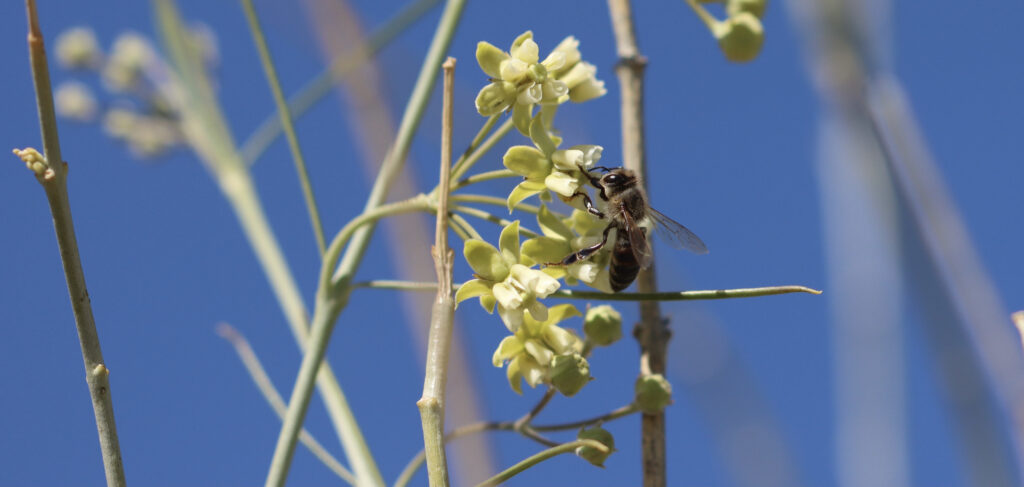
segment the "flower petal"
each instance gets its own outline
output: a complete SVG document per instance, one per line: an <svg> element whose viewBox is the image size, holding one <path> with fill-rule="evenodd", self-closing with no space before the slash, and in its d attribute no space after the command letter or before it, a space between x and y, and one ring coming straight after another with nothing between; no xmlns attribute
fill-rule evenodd
<svg viewBox="0 0 1024 487"><path fill-rule="evenodd" d="M583 151L570 148L571 149L565 149L555 150L551 155L551 160L555 168L564 172L580 171L578 165L584 163L584 153Z"/></svg>
<svg viewBox="0 0 1024 487"><path fill-rule="evenodd" d="M497 308L499 315L506 326L513 334L523 325L523 310L519 308L510 309L498 304Z"/></svg>
<svg viewBox="0 0 1024 487"><path fill-rule="evenodd" d="M540 102L544 96L544 91L542 85L534 83L519 90L516 100L516 103L524 105L531 105Z"/></svg>
<svg viewBox="0 0 1024 487"><path fill-rule="evenodd" d="M575 350L575 346L579 340L574 334L563 328L553 325L549 325L543 329L542 334L545 342L556 354L560 355Z"/></svg>
<svg viewBox="0 0 1024 487"><path fill-rule="evenodd" d="M515 335L504 338L496 349L492 357L492 362L495 367L501 367L504 362L511 359L525 350L522 343Z"/></svg>
<svg viewBox="0 0 1024 487"><path fill-rule="evenodd" d="M537 216L537 221L543 233L548 236L558 238L567 242L571 241L575 236L568 226L553 214L546 205L542 205Z"/></svg>
<svg viewBox="0 0 1024 487"><path fill-rule="evenodd" d="M510 266L519 262L520 258L520 242L519 221L517 220L504 228L499 237L499 249L506 263Z"/></svg>
<svg viewBox="0 0 1024 487"><path fill-rule="evenodd" d="M532 141L542 153L549 156L556 150L557 146L551 137L546 126L539 117L534 117L531 121L529 129L529 135Z"/></svg>
<svg viewBox="0 0 1024 487"><path fill-rule="evenodd" d="M499 73L502 80L509 82L517 82L523 79L529 72L529 64L513 57L503 60L500 64Z"/></svg>
<svg viewBox="0 0 1024 487"><path fill-rule="evenodd" d="M501 82L493 82L481 89L476 98L475 103L476 108L482 116L491 116L499 113L506 109L511 105L511 101L505 91Z"/></svg>
<svg viewBox="0 0 1024 487"><path fill-rule="evenodd" d="M558 103L559 99L567 94L569 89L567 85L563 82L555 79L548 78L541 84L542 92L542 101L549 103Z"/></svg>
<svg viewBox="0 0 1024 487"><path fill-rule="evenodd" d="M539 58L539 48L536 42L531 38L522 39L522 42L512 48L510 54L515 58L525 63L534 64L538 62Z"/></svg>
<svg viewBox="0 0 1024 487"><path fill-rule="evenodd" d="M529 178L542 178L549 174L551 170L551 162L543 153L536 148L522 145L509 147L502 159L503 165L511 171Z"/></svg>
<svg viewBox="0 0 1024 487"><path fill-rule="evenodd" d="M522 395L522 374L520 370L520 358L518 357L509 362L506 372L507 378L511 387L517 394Z"/></svg>
<svg viewBox="0 0 1024 487"><path fill-rule="evenodd" d="M455 296L455 300L457 304L467 299L491 293L492 283L478 279L473 279L462 284L456 292Z"/></svg>
<svg viewBox="0 0 1024 487"><path fill-rule="evenodd" d="M564 58L564 64L557 70L563 72L575 66L581 60L581 54L578 48L579 42L575 37L569 36L563 40L554 48L553 52L559 52L563 54Z"/></svg>
<svg viewBox="0 0 1024 487"><path fill-rule="evenodd" d="M494 285L491 292L501 306L507 309L517 309L523 306L523 296L515 289L507 283L502 282Z"/></svg>
<svg viewBox="0 0 1024 487"><path fill-rule="evenodd" d="M464 255L467 261L478 277L491 281L503 281L508 275L509 269L498 250L488 243L481 240L472 239L465 241L464 248Z"/></svg>
<svg viewBox="0 0 1024 487"><path fill-rule="evenodd" d="M539 263L550 264L558 263L573 251L564 240L544 236L526 240L522 246L522 254Z"/></svg>
<svg viewBox="0 0 1024 487"><path fill-rule="evenodd" d="M531 299L527 302L526 307L531 317L539 322L545 322L548 318L548 308L544 305L535 299Z"/></svg>
<svg viewBox="0 0 1024 487"><path fill-rule="evenodd" d="M572 304L561 304L551 307L549 310L549 317L547 322L551 324L557 323L574 316L583 316Z"/></svg>
<svg viewBox="0 0 1024 487"><path fill-rule="evenodd" d="M533 273L535 278L532 283L531 290L538 298L545 298L559 289L560 285L558 280L543 272L536 270L531 270Z"/></svg>
<svg viewBox="0 0 1024 487"><path fill-rule="evenodd" d="M505 53L495 46L486 42L482 41L478 43L476 54L476 58L482 70L491 78L500 78L500 63L510 57L509 54Z"/></svg>
<svg viewBox="0 0 1024 487"><path fill-rule="evenodd" d="M550 73L558 70L565 66L566 60L565 53L555 50L550 53L541 63L548 72Z"/></svg>
<svg viewBox="0 0 1024 487"><path fill-rule="evenodd" d="M541 192L546 188L543 182L525 181L517 185L509 195L507 199L507 205L510 212L518 203L531 196Z"/></svg>
<svg viewBox="0 0 1024 487"><path fill-rule="evenodd" d="M575 177L559 171L554 171L545 178L545 185L549 190L567 198L573 196L579 188L579 180Z"/></svg>
<svg viewBox="0 0 1024 487"><path fill-rule="evenodd" d="M496 300L492 294L481 295L479 301L483 309L489 314L493 314L496 303Z"/></svg>
<svg viewBox="0 0 1024 487"><path fill-rule="evenodd" d="M524 346L527 353L539 364L545 365L550 364L550 362L554 357L554 353L538 340L531 339L525 341Z"/></svg>
<svg viewBox="0 0 1024 487"><path fill-rule="evenodd" d="M578 103L586 101L605 95L607 91L605 87L604 82L595 78L589 78L584 82L569 90L569 96L571 101Z"/></svg>
<svg viewBox="0 0 1024 487"><path fill-rule="evenodd" d="M529 128L533 115L532 113L534 105L514 104L513 107L513 122L519 132L525 136L529 136Z"/></svg>

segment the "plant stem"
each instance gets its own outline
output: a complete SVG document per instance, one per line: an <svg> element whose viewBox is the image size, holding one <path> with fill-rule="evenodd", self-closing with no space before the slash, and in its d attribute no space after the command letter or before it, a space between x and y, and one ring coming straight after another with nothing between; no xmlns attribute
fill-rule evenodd
<svg viewBox="0 0 1024 487"><path fill-rule="evenodd" d="M580 439L549 448L525 459L495 476L477 485L477 487L486 487L495 486L500 484L531 467L543 461L564 453L569 453L574 451L578 448L584 446L592 447L604 453L609 451L607 446L595 440L585 439Z"/></svg>
<svg viewBox="0 0 1024 487"><path fill-rule="evenodd" d="M504 178L519 177L523 177L507 169L499 169L476 174L470 176L459 181L452 186L452 191L455 191L476 183L480 182Z"/></svg>
<svg viewBox="0 0 1024 487"><path fill-rule="evenodd" d="M455 307L452 293L453 251L448 245L448 199L451 173L452 117L455 59L449 57L442 66L444 74L442 129L439 194L436 216L435 244L432 250L438 281L437 292L432 310L422 398L417 403L421 416L429 483L430 487L445 487L450 485L444 443L445 388L447 383L447 368L450 349Z"/></svg>
<svg viewBox="0 0 1024 487"><path fill-rule="evenodd" d="M488 118L484 125L479 130L469 145L452 168L452 173L461 173L461 165L463 165L467 159L471 155L493 128L501 115L499 114L495 114Z"/></svg>
<svg viewBox="0 0 1024 487"><path fill-rule="evenodd" d="M630 0L607 0L619 59L615 69L621 86L621 112L623 157L625 166L640 175L642 181L648 181L645 148L643 71L646 65L646 58L641 55L638 48ZM640 304L640 322L635 333L641 349L641 373L665 373L667 345L670 335L668 320L661 315L658 301L645 301ZM641 443L644 487L665 487L667 480L666 475L664 410L654 414L643 414L642 419ZM640 293L654 293L658 285L653 260L651 266L639 274L636 287Z"/></svg>
<svg viewBox="0 0 1024 487"><path fill-rule="evenodd" d="M363 45L357 45L334 60L331 65L306 84L295 94L289 98L288 105L291 112L296 119L303 115L320 100L330 92L334 85L344 79L367 60L373 57L393 40L440 2L440 0L417 0L406 7L373 33ZM280 117L272 115L265 119L255 131L241 144L240 152L247 164L253 164L282 131Z"/></svg>
<svg viewBox="0 0 1024 487"><path fill-rule="evenodd" d="M499 197L471 194L455 194L451 196L451 201L455 202L478 203L487 204L495 206L499 206L507 209L507 204L505 199ZM522 203L518 203L513 209L521 210L535 215L539 213L540 209L539 207ZM557 216L563 216L553 212Z"/></svg>
<svg viewBox="0 0 1024 487"><path fill-rule="evenodd" d="M275 66L270 54L263 31L251 0L241 0L245 14L267 78L296 168L319 252L322 258L326 247L323 227L303 155L294 127L292 118L289 108L279 81Z"/></svg>
<svg viewBox="0 0 1024 487"><path fill-rule="evenodd" d="M593 424L606 422L626 416L639 411L636 405L629 404L606 414L588 419L569 423L564 423L549 425L531 425L532 429L539 432L546 431L557 431L582 428Z"/></svg>
<svg viewBox="0 0 1024 487"><path fill-rule="evenodd" d="M81 263L67 191L67 171L62 158L43 34L40 29L35 0L26 0L29 56L35 90L46 170L36 173L36 178L43 188L50 208L86 372L86 378L96 422L107 486L125 486L126 482L114 415L109 379L109 370L105 365Z"/></svg>
<svg viewBox="0 0 1024 487"><path fill-rule="evenodd" d="M455 223L458 227L462 228L469 238L480 240L484 240L480 233L465 219L457 213L450 213L450 217L453 223Z"/></svg>
<svg viewBox="0 0 1024 487"><path fill-rule="evenodd" d="M462 156L457 164L457 170L453 171L452 180L458 180L486 153L490 151L514 126L512 118L510 116L505 122L471 153L467 150L468 155ZM485 133L483 128L487 128L486 122L480 133ZM458 186L452 188L454 191Z"/></svg>
<svg viewBox="0 0 1024 487"><path fill-rule="evenodd" d="M287 406L267 374L259 359L244 336L229 324L221 322L216 329L217 333L232 345L247 371L265 399L280 419L284 418ZM299 440L317 458L341 478L351 485L357 485L357 481L354 475L326 450L307 430L303 429L300 434Z"/></svg>
<svg viewBox="0 0 1024 487"><path fill-rule="evenodd" d="M476 208L459 205L454 205L450 208L454 211L478 218L487 221L503 226L511 225L512 221L502 218L485 211ZM540 234L535 231L520 226L520 233L532 238L540 236Z"/></svg>
<svg viewBox="0 0 1024 487"><path fill-rule="evenodd" d="M351 291L350 282L359 266L371 238L375 224L374 220L356 230L337 270L332 273L340 244L332 257L331 252L338 237L325 254L309 342L289 402L289 407L279 436L266 482L267 486L283 486L289 469L298 435L312 394L316 369L322 360L337 318L347 304ZM465 6L465 0L448 0L400 125L394 146L382 165L367 202L363 215L372 212L383 205L389 187L403 165L413 136L420 122L435 81L437 70L454 34L455 28ZM358 462L352 465L361 482L371 482L375 485L384 485L378 471L370 478L362 476Z"/></svg>
<svg viewBox="0 0 1024 487"><path fill-rule="evenodd" d="M818 295L823 292L803 286L790 285L786 286L708 290L648 293L634 293L628 292L610 293L564 289L556 291L549 296L550 298L573 299L584 299L610 301L670 301L705 300L758 297L794 293L806 293ZM436 284L428 282L417 282L394 280L373 280L352 284L357 288L368 288L419 291L432 291L436 289ZM461 285L455 285L456 289Z"/></svg>

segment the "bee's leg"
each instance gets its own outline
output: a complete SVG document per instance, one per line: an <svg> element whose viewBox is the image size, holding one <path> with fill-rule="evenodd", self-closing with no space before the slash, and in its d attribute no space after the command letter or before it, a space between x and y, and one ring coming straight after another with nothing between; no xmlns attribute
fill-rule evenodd
<svg viewBox="0 0 1024 487"><path fill-rule="evenodd" d="M558 265L570 265L585 260L598 251L607 243L608 235L613 226L614 225L608 225L604 231L602 236L602 240L598 243L589 247L584 248L565 257Z"/></svg>
<svg viewBox="0 0 1024 487"><path fill-rule="evenodd" d="M587 212L603 220L605 217L604 213L594 206L593 202L589 196L585 192L581 191L578 191L572 195L569 199L574 199L578 197L582 196L585 208Z"/></svg>
<svg viewBox="0 0 1024 487"><path fill-rule="evenodd" d="M608 201L608 198L605 192L605 188L600 184L600 178L594 176L585 168L581 165L577 164L577 165L580 170L587 178L591 184L593 186L599 190L599 193L598 193L602 200ZM604 169L608 168L598 167Z"/></svg>

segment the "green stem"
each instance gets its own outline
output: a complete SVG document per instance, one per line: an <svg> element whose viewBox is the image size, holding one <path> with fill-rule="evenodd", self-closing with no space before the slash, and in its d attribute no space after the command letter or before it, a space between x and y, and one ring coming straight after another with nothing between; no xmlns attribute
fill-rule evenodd
<svg viewBox="0 0 1024 487"><path fill-rule="evenodd" d="M806 293L820 295L822 291L802 286L791 285L785 286L707 290L649 293L632 293L628 292L612 293L606 293L597 291L559 290L551 294L548 298L573 299L587 299L607 301L669 301L704 300L757 297L793 293ZM436 283L393 280L373 280L356 283L352 287L416 291L432 291L436 289ZM456 289L461 285L457 284Z"/></svg>
<svg viewBox="0 0 1024 487"><path fill-rule="evenodd" d="M638 407L634 404L630 404L600 416L574 422L548 425L531 425L531 428L536 431L557 431L577 429L596 424L610 421L633 414L639 411Z"/></svg>
<svg viewBox="0 0 1024 487"><path fill-rule="evenodd" d="M65 164L62 159L51 85L43 35L38 20L37 9L34 0L26 0L29 54L41 132L46 170L36 173L36 178L44 190L50 209L85 368L86 378L98 434L107 487L118 487L126 485L123 463L116 427L109 381L109 370L105 364L82 268L67 191Z"/></svg>
<svg viewBox="0 0 1024 487"><path fill-rule="evenodd" d="M491 150L502 138L510 132L514 125L511 116L507 120L469 155L464 155L457 164L458 168L452 175L452 180L457 181L485 154ZM453 191L460 186L456 185L452 189Z"/></svg>
<svg viewBox="0 0 1024 487"><path fill-rule="evenodd" d="M452 205L451 207L452 211L456 211L483 220L500 225L504 227L513 223L512 221L499 217L488 212L471 207L459 205ZM534 231L520 225L520 233L531 238L542 236L540 234Z"/></svg>
<svg viewBox="0 0 1024 487"><path fill-rule="evenodd" d="M394 39L438 4L441 0L417 0L403 9L369 37L365 45L356 46L335 59L331 65L306 84L295 94L289 98L288 107L296 119L303 115L320 100L331 92L336 83L340 82L362 65L367 60L375 56ZM272 115L265 119L241 146L240 152L247 164L253 164L282 131L282 127L279 117Z"/></svg>
<svg viewBox="0 0 1024 487"><path fill-rule="evenodd" d="M522 176L517 174L510 170L506 169L498 169L472 175L459 181L452 186L452 191L455 191L476 183L493 180L505 178L517 177L521 178Z"/></svg>
<svg viewBox="0 0 1024 487"><path fill-rule="evenodd" d="M266 372L258 357L252 349L246 338L232 326L226 323L220 323L216 329L217 333L231 344L252 379L265 399L280 419L284 418L287 406ZM355 487L358 483L354 475L349 471L335 458L304 428L300 434L299 441L316 457L331 470L350 485Z"/></svg>
<svg viewBox="0 0 1024 487"><path fill-rule="evenodd" d="M491 196L471 194L457 194L451 196L451 201L456 202L476 203L487 204L495 206L499 206L507 209L507 204L506 199ZM518 203L513 209L521 210L535 215L539 213L540 209L539 207L522 203ZM552 212L556 216L563 218L565 216Z"/></svg>
<svg viewBox="0 0 1024 487"><path fill-rule="evenodd" d="M510 479L516 475L541 462L562 454L567 453L574 452L577 448L585 446L597 449L603 453L610 452L607 446L597 441L588 439L580 439L574 441L555 446L540 452L521 461L495 476L477 485L477 487L489 487L498 485Z"/></svg>
<svg viewBox="0 0 1024 487"><path fill-rule="evenodd" d="M457 172L461 173L461 165L465 163L466 159L471 155L493 128L500 117L499 113L488 118L469 145L460 157L452 169L453 174Z"/></svg>
<svg viewBox="0 0 1024 487"><path fill-rule="evenodd" d="M267 78L297 171L319 252L322 258L325 251L325 238L321 220L302 151L295 131L291 114L277 75L276 68L269 52L264 34L251 0L241 0L245 14Z"/></svg>
<svg viewBox="0 0 1024 487"><path fill-rule="evenodd" d="M337 318L347 304L351 291L350 283L369 244L375 225L375 220L356 230L337 270L331 275L335 259L329 247L323 262L308 350L304 357L290 398L288 411L278 439L266 482L266 486L283 486L288 472L298 436L313 390L315 372L324 355ZM382 165L365 207L364 214L371 212L383 205L389 188L403 166L412 140L427 104L443 57L448 48L465 5L465 0L448 0L401 122L395 143ZM371 477L364 476L358 464L352 465L360 481L384 485L378 471Z"/></svg>
<svg viewBox="0 0 1024 487"><path fill-rule="evenodd" d="M480 240L484 240L480 233L466 220L460 215L456 213L450 213L451 220L464 230L463 231L467 233L469 238ZM459 208L454 207L451 209L455 210Z"/></svg>

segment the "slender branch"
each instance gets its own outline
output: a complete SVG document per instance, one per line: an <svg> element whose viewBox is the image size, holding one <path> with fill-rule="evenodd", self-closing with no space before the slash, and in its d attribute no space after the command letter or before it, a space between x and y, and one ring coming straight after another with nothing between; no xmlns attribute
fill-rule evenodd
<svg viewBox="0 0 1024 487"><path fill-rule="evenodd" d="M593 291L569 290L565 289L556 291L549 296L550 298L599 300L608 301L668 301L705 300L758 297L794 293L806 293L820 295L822 291L802 286L791 285L765 287L707 290L649 293L636 293L630 292L608 293ZM432 291L436 289L436 283L393 280L373 280L355 283L352 287L417 291ZM456 289L461 285L455 285Z"/></svg>
<svg viewBox="0 0 1024 487"><path fill-rule="evenodd" d="M251 0L241 0L246 17L266 75L289 146L296 168L319 252L322 258L326 247L323 227L303 155L294 126L291 114L277 75L276 69L270 54L263 31Z"/></svg>
<svg viewBox="0 0 1024 487"><path fill-rule="evenodd" d="M499 485L536 464L564 453L574 452L577 448L585 446L593 448L607 454L609 450L607 446L595 440L585 439L580 439L549 448L523 460L495 476L479 484L478 487L487 487Z"/></svg>
<svg viewBox="0 0 1024 487"><path fill-rule="evenodd" d="M506 135L510 132L514 125L511 116L500 127L486 138L476 149L471 152L467 150L468 155L463 155L457 164L457 170L452 172L452 180L459 180L482 156L488 152ZM452 190L459 189L456 185ZM485 132L481 129L481 133Z"/></svg>
<svg viewBox="0 0 1024 487"><path fill-rule="evenodd" d="M503 226L511 225L512 221L499 217L488 212L471 207L460 205L452 205L452 210ZM530 238L542 236L538 233L520 225L520 233Z"/></svg>
<svg viewBox="0 0 1024 487"><path fill-rule="evenodd" d="M450 200L454 202L477 203L485 204L507 208L507 202L504 198L483 195L471 194L453 194ZM541 209L537 206L519 203L513 209L521 210L533 214L538 214ZM558 214L553 212L557 216L563 216Z"/></svg>
<svg viewBox="0 0 1024 487"><path fill-rule="evenodd" d="M449 216L454 224L463 229L464 232L467 233L468 237L479 240L484 240L480 233L466 220L460 215L449 211Z"/></svg>
<svg viewBox="0 0 1024 487"><path fill-rule="evenodd" d="M523 177L507 169L498 169L472 175L460 180L452 186L452 192L476 183L499 179L517 177Z"/></svg>
<svg viewBox="0 0 1024 487"><path fill-rule="evenodd" d="M444 73L441 154L438 208L436 216L435 244L432 250L438 281L437 292L432 311L422 398L417 403L421 416L429 483L430 487L445 487L450 485L444 443L445 388L447 381L447 368L450 349L455 305L452 292L453 252L448 245L448 200L451 170L451 153L453 88L455 59L449 57L442 66Z"/></svg>
<svg viewBox="0 0 1024 487"><path fill-rule="evenodd" d="M295 94L289 98L288 105L290 111L297 120L331 91L335 84L343 80L363 64L367 60L375 56L394 39L438 4L441 0L417 0L406 7L373 33L363 45L356 46L335 59L331 65L306 84ZM240 151L244 160L249 164L253 164L282 131L281 119L275 114L267 117L241 146Z"/></svg>
<svg viewBox="0 0 1024 487"><path fill-rule="evenodd" d="M287 406L267 374L259 359L244 336L232 326L226 323L219 323L216 328L216 332L231 344L260 392L279 418L283 419ZM357 486L357 479L304 428L300 434L299 440L316 457L337 475L351 485Z"/></svg>
<svg viewBox="0 0 1024 487"><path fill-rule="evenodd" d="M596 424L610 421L633 414L639 411L638 407L634 404L630 404L600 416L574 422L548 425L531 425L532 429L539 432L546 431L559 431L564 430L577 429Z"/></svg>
<svg viewBox="0 0 1024 487"><path fill-rule="evenodd" d="M293 456L298 434L307 411L317 367L323 359L332 332L338 316L347 304L351 291L349 284L359 266L371 239L376 223L370 222L356 230L337 270L333 272L336 255L332 258L330 247L324 258L307 353L304 356L289 402L289 407L279 436L266 482L267 486L283 486ZM371 212L383 205L389 188L404 164L412 139L421 119L434 84L437 71L454 35L454 31L465 5L465 0L448 0L401 122L394 146L382 165L365 207L364 214ZM376 485L383 485L378 471L367 472L372 478L365 477L357 464L353 464L354 469L361 482L372 482Z"/></svg>
<svg viewBox="0 0 1024 487"><path fill-rule="evenodd" d="M553 397L556 391L554 388L549 386L544 395L530 411L522 417L515 421L516 428L529 425L532 421L547 405Z"/></svg>
<svg viewBox="0 0 1024 487"><path fill-rule="evenodd" d="M125 486L126 482L114 415L109 379L109 371L104 361L81 263L67 191L66 169L61 154L53 97L43 35L40 28L35 1L26 0L29 55L36 97L41 134L45 155L40 158L36 150L19 152L21 158L32 157L34 165L26 162L36 174L36 179L43 187L50 209L82 353L99 439L107 486Z"/></svg>
<svg viewBox="0 0 1024 487"><path fill-rule="evenodd" d="M475 150L490 132L501 116L500 114L495 114L488 118L469 145L452 168L452 173L462 173L460 166L464 164L467 159Z"/></svg>

